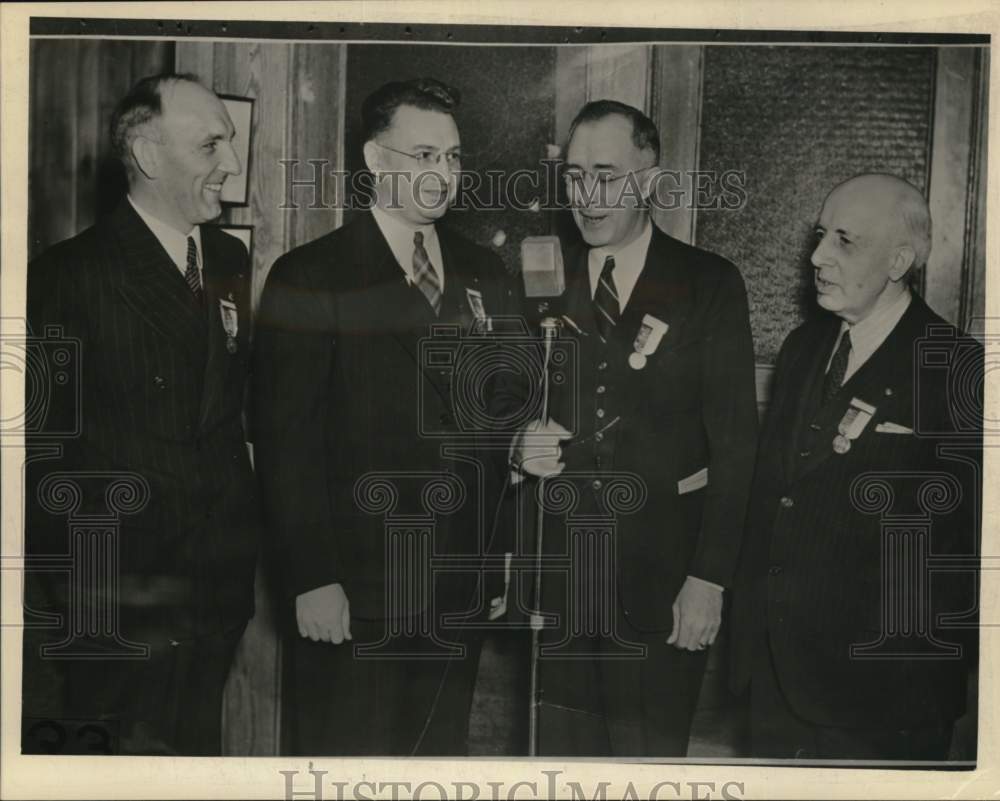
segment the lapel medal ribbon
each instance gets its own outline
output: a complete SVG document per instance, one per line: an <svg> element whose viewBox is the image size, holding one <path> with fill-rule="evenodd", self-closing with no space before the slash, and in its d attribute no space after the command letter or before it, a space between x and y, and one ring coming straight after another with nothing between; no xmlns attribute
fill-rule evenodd
<svg viewBox="0 0 1000 801"><path fill-rule="evenodd" d="M223 327L227 335L226 347L229 354L233 354L237 351L236 335L238 331L238 319L237 308L234 302L220 298L219 303Z"/></svg>
<svg viewBox="0 0 1000 801"><path fill-rule="evenodd" d="M833 450L838 454L844 454L850 450L852 441L858 438L873 417L877 407L872 406L857 398L851 398L850 407L844 415L838 425L838 432L833 441Z"/></svg>
<svg viewBox="0 0 1000 801"><path fill-rule="evenodd" d="M634 352L630 355L628 361L633 370L642 370L646 365L648 356L655 352L662 338L669 329L669 325L653 316L646 313L643 319L639 330L633 343Z"/></svg>
<svg viewBox="0 0 1000 801"><path fill-rule="evenodd" d="M491 330L490 321L485 311L481 292L471 288L466 288L467 297L468 303L476 322L476 328L487 331Z"/></svg>

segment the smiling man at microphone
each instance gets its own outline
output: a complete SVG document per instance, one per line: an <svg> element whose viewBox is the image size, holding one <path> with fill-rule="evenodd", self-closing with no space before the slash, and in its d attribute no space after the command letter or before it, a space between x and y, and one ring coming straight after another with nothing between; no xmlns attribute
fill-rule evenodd
<svg viewBox="0 0 1000 801"><path fill-rule="evenodd" d="M737 269L724 259L671 238L653 224L647 207L660 158L657 127L641 111L613 100L589 102L572 123L564 167L568 196L582 241L563 244L566 289L549 307L566 324L562 334L577 342L579 381L551 384L548 422L536 421L516 436L511 452L512 466L523 474L572 480L578 497L574 517L606 517L609 499L604 494L622 474L641 485L642 507L617 518L608 573L562 576L555 570L543 573L542 613L559 613L560 627L545 631L543 641L553 645L573 639L574 654L583 648L588 658L547 658L542 650L538 753L553 755L684 756L709 650L720 629L724 587L729 585L738 555L756 445L757 422L753 348L743 281ZM567 553L566 519L547 514L543 550L551 557ZM526 387L506 385L498 404L518 402ZM613 621L613 626L592 627L586 621Z"/></svg>

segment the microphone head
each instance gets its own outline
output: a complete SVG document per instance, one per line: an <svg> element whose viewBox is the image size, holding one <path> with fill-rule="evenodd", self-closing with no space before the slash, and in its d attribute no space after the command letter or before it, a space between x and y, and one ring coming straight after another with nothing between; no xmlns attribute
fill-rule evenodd
<svg viewBox="0 0 1000 801"><path fill-rule="evenodd" d="M554 317L544 317L539 324L543 336L550 336L557 333L561 325L559 319Z"/></svg>
<svg viewBox="0 0 1000 801"><path fill-rule="evenodd" d="M521 272L526 297L532 298L557 297L563 294L565 287L564 269L560 242L558 236L526 236L521 245L522 268Z"/></svg>

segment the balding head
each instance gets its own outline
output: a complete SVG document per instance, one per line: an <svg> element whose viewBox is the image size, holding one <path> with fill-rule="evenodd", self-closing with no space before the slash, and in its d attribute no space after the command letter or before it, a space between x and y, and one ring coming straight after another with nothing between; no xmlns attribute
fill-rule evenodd
<svg viewBox="0 0 1000 801"><path fill-rule="evenodd" d="M890 302L906 290L904 278L913 267L921 267L926 263L931 243L931 223L927 204L921 193L909 183L895 176L884 174L865 174L850 179L833 188L824 202L817 228L818 243L811 259L815 269L819 305L853 323L865 318L877 307Z"/></svg>
<svg viewBox="0 0 1000 801"><path fill-rule="evenodd" d="M841 183L830 192L826 202L836 193L841 192L858 199L875 212L880 223L889 227L895 226L899 244L909 246L915 252L911 267L919 269L925 266L931 249L931 221L929 207L922 193L910 183L896 176L883 173L872 173L857 176Z"/></svg>

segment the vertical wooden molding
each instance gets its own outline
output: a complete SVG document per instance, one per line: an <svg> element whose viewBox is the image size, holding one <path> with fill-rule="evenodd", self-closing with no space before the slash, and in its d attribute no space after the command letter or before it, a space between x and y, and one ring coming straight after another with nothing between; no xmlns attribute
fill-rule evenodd
<svg viewBox="0 0 1000 801"><path fill-rule="evenodd" d="M569 133L569 129L573 119L582 106L587 102L587 64L590 48L586 46L564 46L556 48L555 104L555 144L564 147Z"/></svg>
<svg viewBox="0 0 1000 801"><path fill-rule="evenodd" d="M659 128L661 149L660 167L678 175L678 180L664 176L652 212L653 219L660 228L673 237L690 244L695 242L696 212L693 208L694 189L690 175L699 168L704 47L700 45L657 45L654 49L653 79L650 116ZM673 198L672 190L683 191L683 197Z"/></svg>
<svg viewBox="0 0 1000 801"><path fill-rule="evenodd" d="M964 270L969 269L966 231L970 223L970 194L976 189L971 174L973 144L976 134L973 130L973 106L978 97L977 76L977 50L970 48L944 47L938 50L929 189L929 201L933 227L933 243L925 274L925 299L934 310L950 322L959 323L962 312L962 288L967 282L963 277Z"/></svg>
<svg viewBox="0 0 1000 801"><path fill-rule="evenodd" d="M596 45L588 48L586 67L586 91L587 101L603 99L617 100L648 112L652 53L652 47L648 45Z"/></svg>
<svg viewBox="0 0 1000 801"><path fill-rule="evenodd" d="M345 153L347 44L333 43L306 47L297 46L287 89L290 105L287 158L297 160L295 175L297 180L309 180L314 174L310 160L326 160L322 182L315 194L317 203L325 208L311 208L310 190L306 187L296 191L294 200L299 209L282 212L290 217L288 247L295 247L332 231L343 224L344 185L333 176L345 170ZM282 171L282 181L288 179Z"/></svg>
<svg viewBox="0 0 1000 801"><path fill-rule="evenodd" d="M198 76L208 87L214 83L214 63L215 47L211 42L191 41L180 41L176 43L175 56L176 68L178 72L187 72Z"/></svg>
<svg viewBox="0 0 1000 801"><path fill-rule="evenodd" d="M977 51L975 99L972 134L974 143L970 171L970 199L969 228L966 241L966 253L959 326L973 334L981 336L985 333L986 300L985 296L986 268L987 153L989 110L989 81L990 51L984 48Z"/></svg>

